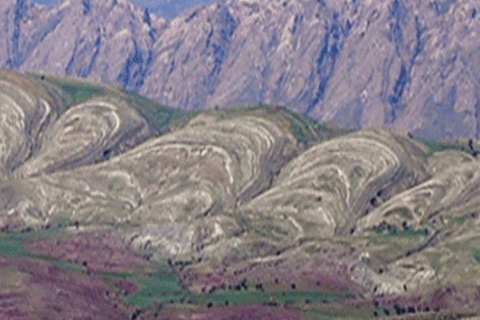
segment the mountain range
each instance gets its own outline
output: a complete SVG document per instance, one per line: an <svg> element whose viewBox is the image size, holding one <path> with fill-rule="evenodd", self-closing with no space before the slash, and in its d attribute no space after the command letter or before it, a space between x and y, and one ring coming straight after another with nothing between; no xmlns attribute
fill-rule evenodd
<svg viewBox="0 0 480 320"><path fill-rule="evenodd" d="M280 105L323 121L335 123L351 129L385 127L394 132L435 139L480 138L478 115L480 108L478 36L480 27L477 1L422 0L360 1L315 0L277 1L232 0L186 10L171 20L134 5L127 0L66 0L54 6L34 5L28 0L7 0L0 3L0 13L3 23L0 27L0 66L18 71L71 76L116 85L136 92L167 106L183 109L196 110L262 103Z"/></svg>

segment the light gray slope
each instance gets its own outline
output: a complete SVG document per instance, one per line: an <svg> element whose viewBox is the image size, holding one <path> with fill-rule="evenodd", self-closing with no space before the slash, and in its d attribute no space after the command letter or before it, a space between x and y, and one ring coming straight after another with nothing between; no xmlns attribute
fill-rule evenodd
<svg viewBox="0 0 480 320"><path fill-rule="evenodd" d="M478 284L477 276L480 269L479 259L480 245L478 212L480 187L478 174L480 169L478 159L459 165L455 162L450 162L450 167L417 186L398 194L377 208L358 222L356 236L361 237L372 237L375 233L378 238L370 242L368 259L376 272L372 273L378 285L376 293L400 293L404 291L403 287L415 291L442 287L450 284L458 287L476 285ZM385 281L387 276L396 281ZM386 234L389 239L385 241Z"/></svg>
<svg viewBox="0 0 480 320"><path fill-rule="evenodd" d="M1 182L12 176L13 172L32 156L42 143L43 137L43 132L47 126L53 122L65 108L62 103L59 97L51 94L41 84L26 77L22 77L9 72L0 70L0 177Z"/></svg>
<svg viewBox="0 0 480 320"><path fill-rule="evenodd" d="M297 239L312 236L331 237L335 235L348 235L354 232L355 220L368 214L370 210L380 202L388 200L392 195L416 185L430 176L426 171L426 158L420 146L407 139L396 137L382 129L349 134L317 145L309 149L284 167L274 185L266 192L257 197L239 210L248 222L250 228L265 236L280 240L280 243L286 239Z"/></svg>
<svg viewBox="0 0 480 320"><path fill-rule="evenodd" d="M103 163L81 167L86 156L83 150L98 149L102 139L117 141L109 130L98 138L94 134L101 134L101 130L109 121L102 112L101 104L91 101L81 105L77 119L88 119L88 124L93 125L98 122L96 131L91 131L89 140L85 132L72 130L69 134L62 137L62 144L52 139L51 143L63 151L66 159L55 159L51 165L47 157L58 158L59 152L54 147L47 145L49 153L40 153L38 157L26 163L26 172L43 169L47 163L54 173L33 178L7 181L1 185L3 200L1 204L2 225L11 229L29 225L35 227L59 222L65 219L95 228L99 226L116 226L126 224L140 229L125 229L135 244L143 248L153 246L159 255L166 252L172 255L189 254L206 245L224 238L230 238L242 231L233 213L238 204L247 201L270 186L272 180L281 167L301 150L286 118L280 113L268 114L261 110L244 115L230 117L219 114L201 115L191 121L184 128L148 141L131 150ZM64 121L60 118L53 130L64 129ZM95 113L84 107L89 104L100 109ZM65 171L65 164L77 164L77 168ZM72 108L64 114L69 116L69 111L78 112ZM79 144L83 145L80 151L76 150ZM81 158L73 162L72 157Z"/></svg>
<svg viewBox="0 0 480 320"><path fill-rule="evenodd" d="M62 114L57 121L42 132L43 140L41 145L33 158L25 163L17 172L18 176L25 177L62 170L75 168L107 159L112 156L118 154L135 146L153 136L153 132L148 126L143 118L132 108L123 101L112 97L105 97L92 99L74 106Z"/></svg>
<svg viewBox="0 0 480 320"><path fill-rule="evenodd" d="M62 99L62 90L41 80L3 70L0 70L0 140L0 182L83 166L106 160L111 156L132 148L155 135L144 119L125 101L111 97L96 98L71 106L64 106Z"/></svg>

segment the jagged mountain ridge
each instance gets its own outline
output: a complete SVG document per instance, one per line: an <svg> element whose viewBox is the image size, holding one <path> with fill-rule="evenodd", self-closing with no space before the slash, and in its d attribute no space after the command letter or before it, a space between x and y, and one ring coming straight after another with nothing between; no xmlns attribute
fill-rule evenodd
<svg viewBox="0 0 480 320"><path fill-rule="evenodd" d="M269 1L235 0L186 11L170 21L134 6L127 0L67 0L56 6L31 5L29 0L7 0L0 5L4 23L0 31L0 38L4 45L0 50L0 65L17 70L90 78L134 90L165 105L187 109L204 109L218 105L224 107L261 102L284 105L317 118L356 129L382 125L394 131L430 138L480 137L480 125L477 118L479 107L478 48L476 41L479 26L476 1L434 1L406 0L378 1Z"/></svg>

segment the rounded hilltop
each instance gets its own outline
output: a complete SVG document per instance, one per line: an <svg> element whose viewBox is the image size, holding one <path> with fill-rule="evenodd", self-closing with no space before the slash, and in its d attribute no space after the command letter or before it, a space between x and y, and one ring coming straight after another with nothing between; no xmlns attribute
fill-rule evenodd
<svg viewBox="0 0 480 320"><path fill-rule="evenodd" d="M480 270L479 205L479 181L478 142L473 140L445 141L423 140L396 134L380 128L351 131L316 122L287 110L263 105L196 112L179 111L161 106L124 90L48 76L23 75L0 70L0 107L2 111L0 150L0 208L1 244L13 257L7 262L15 266L25 259L72 264L66 279L75 271L85 277L105 275L107 286L118 288L127 301L150 306L159 300L174 307L171 312L179 317L191 314L178 306L189 301L202 306L202 311L214 318L220 307L241 312L265 312L280 305L298 306L288 312L319 310L352 315L357 308L364 316L411 313L422 316L431 312L479 312L475 293ZM109 273L130 271L125 280L112 280ZM175 274L170 280L153 274L166 268ZM247 307L237 303L244 298L253 303ZM162 296L158 288L179 296ZM135 315L160 312L151 308Z"/></svg>

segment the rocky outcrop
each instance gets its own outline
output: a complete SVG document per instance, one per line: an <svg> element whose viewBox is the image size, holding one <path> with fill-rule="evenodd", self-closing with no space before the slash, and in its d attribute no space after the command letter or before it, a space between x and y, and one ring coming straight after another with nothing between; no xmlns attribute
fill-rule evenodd
<svg viewBox="0 0 480 320"><path fill-rule="evenodd" d="M128 89L137 89L143 85L145 75L153 60L152 47L165 25L166 20L141 9L124 0L112 0L106 1L92 0L86 1L68 0L52 7L31 4L30 0L12 1L10 5L3 9L4 23L2 40L5 44L6 52L1 52L3 66L18 70L95 79L110 83L117 83Z"/></svg>
<svg viewBox="0 0 480 320"><path fill-rule="evenodd" d="M2 224L12 226L26 224L39 226L65 219L65 212L69 212L70 218L84 224L116 225L126 223L141 227L141 233L133 232L132 239L142 247L162 247L168 252L175 255L189 253L194 249L242 231L233 214L237 205L250 199L267 188L280 168L299 151L295 137L288 129L289 125L279 114L271 116L258 114L222 119L215 116L200 116L192 120L185 128L149 141L130 151L101 164L18 181L4 184L4 190L9 199L3 204L9 218ZM91 134L91 140L83 140L84 132L69 130L69 134L61 136L64 143L55 142L56 148L46 146L46 152L26 163L26 172L44 169L45 157L55 157L57 150L66 156L62 163L75 164L70 155L80 154L80 167L84 158L83 150L97 149L101 141ZM91 111L83 110L82 118L89 119ZM97 112L97 122L103 120L103 113ZM63 128L61 118L57 125ZM77 151L79 144L83 146L82 150ZM61 165L57 170L66 168Z"/></svg>
<svg viewBox="0 0 480 320"><path fill-rule="evenodd" d="M416 185L429 177L425 169L425 157L420 146L407 139L396 137L385 131L373 130L349 134L312 147L285 166L272 187L242 208L244 214L249 218L251 228L258 229L260 233L284 241L285 236L295 239L318 235L329 237L336 235L348 235L355 231L354 221L362 216L369 215L369 211L381 202L389 199L392 195Z"/></svg>
<svg viewBox="0 0 480 320"><path fill-rule="evenodd" d="M42 142L32 159L23 164L21 169L17 170L17 175L24 177L34 176L40 173L47 173L61 170L77 168L83 165L103 161L137 145L151 137L153 132L146 124L144 119L139 116L137 112L122 100L111 98L93 99L74 106L62 114L57 121L42 132Z"/></svg>
<svg viewBox="0 0 480 320"><path fill-rule="evenodd" d="M59 113L65 109L59 97L52 95L42 86L28 78L15 75L12 73L0 71L0 112L1 116L0 129L1 134L0 143L0 181L4 181L7 177L11 176L14 171L30 157L38 147L42 131L52 122L58 117Z"/></svg>
<svg viewBox="0 0 480 320"><path fill-rule="evenodd" d="M0 128L2 133L0 160L0 181L13 177L22 178L86 165L105 160L146 140L154 135L154 131L150 129L145 120L125 101L109 97L98 100L93 99L67 108L60 97L61 91L31 78L0 70L0 93L2 117Z"/></svg>
<svg viewBox="0 0 480 320"><path fill-rule="evenodd" d="M154 132L130 105L124 101L106 97L102 100L92 100L72 106L64 106L61 95L63 91L40 80L0 70L0 106L1 114L0 131L2 135L0 142L0 183L4 184L2 199L4 203L3 209L10 215L13 202L18 201L20 214L35 217L40 214L30 200L21 201L27 197L28 190L34 190L35 186L23 182L25 178L89 165L107 160L111 156L131 148L154 136ZM41 194L35 193L41 199Z"/></svg>

